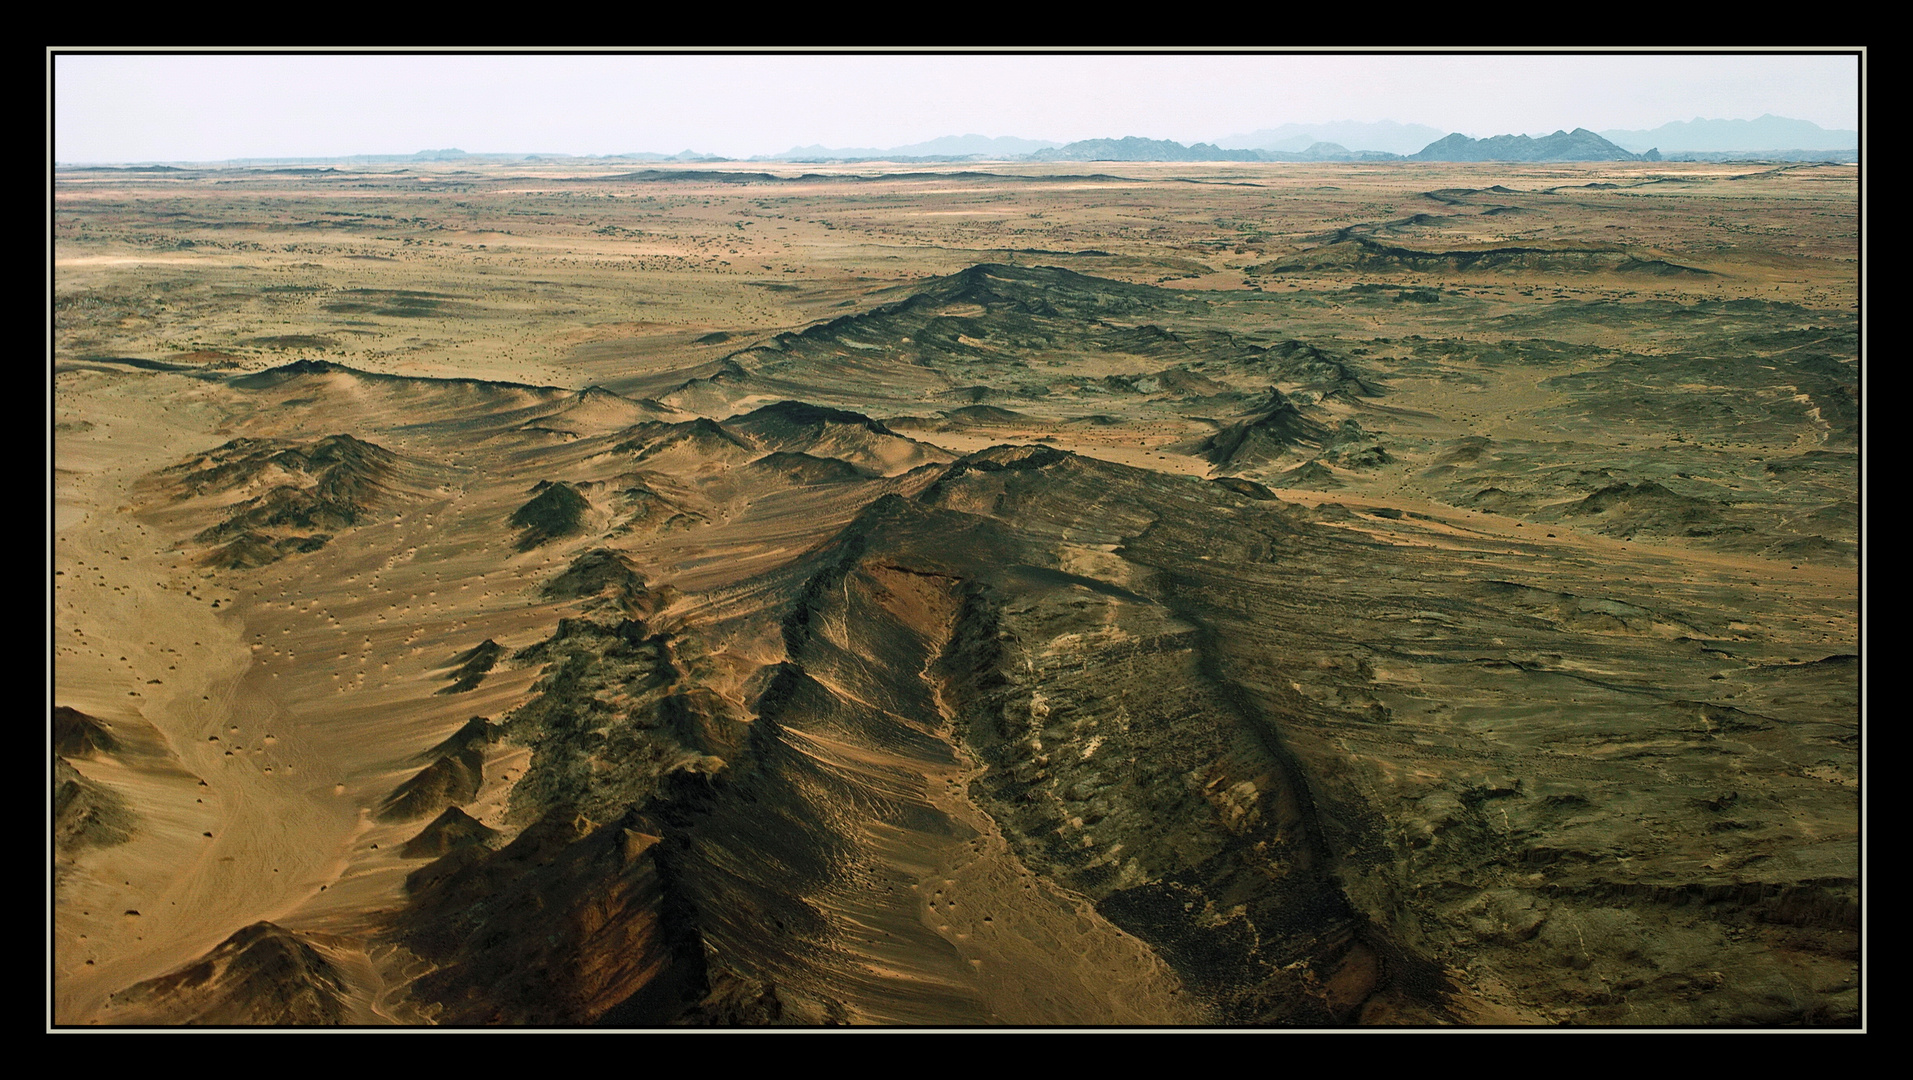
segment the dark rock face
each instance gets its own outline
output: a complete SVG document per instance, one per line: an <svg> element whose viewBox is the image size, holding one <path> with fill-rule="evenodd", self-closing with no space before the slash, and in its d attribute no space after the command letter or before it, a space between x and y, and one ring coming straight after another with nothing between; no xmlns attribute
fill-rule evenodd
<svg viewBox="0 0 1913 1080"><path fill-rule="evenodd" d="M751 463L751 468L771 474L788 483L796 485L828 484L867 479L868 475L850 463L836 458L819 457L802 453L780 451L765 456Z"/></svg>
<svg viewBox="0 0 1913 1080"><path fill-rule="evenodd" d="M376 445L341 433L306 444L267 439L237 438L190 461L155 474L175 500L214 499L236 492L259 492L222 507L223 520L196 533L194 543L216 546L201 559L207 565L223 569L252 569L325 546L337 533L360 524L371 509L390 500L401 464L399 457Z"/></svg>
<svg viewBox="0 0 1913 1080"><path fill-rule="evenodd" d="M724 422L728 428L745 432L764 441L783 441L795 437L818 435L827 424L853 425L879 435L896 435L878 421L859 413L796 401L784 401L762 407L748 414L730 418Z"/></svg>
<svg viewBox="0 0 1913 1080"><path fill-rule="evenodd" d="M590 508L590 502L572 485L562 482L541 484L537 494L509 517L509 525L522 530L518 543L519 550L526 551L581 532L585 514Z"/></svg>
<svg viewBox="0 0 1913 1080"><path fill-rule="evenodd" d="M1341 268L1380 273L1415 271L1426 273L1469 273L1547 270L1703 277L1713 272L1661 259L1643 258L1623 248L1596 246L1549 246L1503 245L1437 250L1382 242L1367 236L1348 235L1298 254L1288 261L1259 268L1274 273L1320 271ZM1430 302L1428 297L1405 292L1396 294L1396 301L1411 300Z"/></svg>
<svg viewBox="0 0 1913 1080"><path fill-rule="evenodd" d="M604 825L556 812L536 822L500 851L488 854L478 845L461 846L407 879L414 899L397 924L404 945L438 968L419 978L418 995L445 1004L439 1022L456 1026L487 1025L572 1026L597 1022L644 1025L665 1022L704 991L703 954L683 925L682 905L671 884L670 862L644 819L632 815Z"/></svg>
<svg viewBox="0 0 1913 1080"><path fill-rule="evenodd" d="M59 757L82 758L104 753L112 753L119 749L119 742L111 733L107 725L98 719L67 706L56 706L52 712L54 754Z"/></svg>
<svg viewBox="0 0 1913 1080"><path fill-rule="evenodd" d="M394 790L381 805L375 817L382 821L412 820L430 815L446 807L471 803L482 784L485 754L482 745L471 745L439 757Z"/></svg>
<svg viewBox="0 0 1913 1080"><path fill-rule="evenodd" d="M306 939L265 921L242 929L194 963L175 972L136 985L112 996L108 1014L123 1023L138 1023L146 1011L164 1007L175 1022L215 1026L334 1026L345 1022L346 983L335 966Z"/></svg>
<svg viewBox="0 0 1913 1080"><path fill-rule="evenodd" d="M89 847L104 847L123 843L130 838L138 822L137 817L120 796L105 786L86 779L61 756L54 759L53 804L54 839L56 850L63 854Z"/></svg>
<svg viewBox="0 0 1913 1080"><path fill-rule="evenodd" d="M556 599L588 599L586 609L613 608L633 617L643 617L655 611L656 599L647 589L644 579L628 556L616 551L601 548L591 550L573 560L566 570L541 588L542 595Z"/></svg>
<svg viewBox="0 0 1913 1080"><path fill-rule="evenodd" d="M124 747L104 721L67 706L57 706L52 710L53 760L53 838L55 851L63 866L88 848L109 847L128 841L139 823L139 818L121 795L106 785L86 778L67 758L86 759L115 754Z"/></svg>
<svg viewBox="0 0 1913 1080"><path fill-rule="evenodd" d="M503 654L503 648L494 641L488 639L453 658L449 685L439 690L438 694L464 693L475 689L492 669Z"/></svg>
<svg viewBox="0 0 1913 1080"><path fill-rule="evenodd" d="M1278 391L1271 391L1271 408L1260 416L1234 424L1206 440L1196 449L1218 467L1236 470L1277 461L1301 448L1321 448L1331 436L1326 426L1308 417Z"/></svg>
<svg viewBox="0 0 1913 1080"><path fill-rule="evenodd" d="M402 857L436 859L454 850L473 845L489 846L497 832L479 822L457 807L449 807L422 831L406 843L401 851Z"/></svg>
<svg viewBox="0 0 1913 1080"><path fill-rule="evenodd" d="M1635 484L1621 483L1604 487L1563 511L1567 517L1598 518L1601 531L1617 535L1631 535L1635 533L1704 535L1721 520L1714 501L1681 495L1654 481L1641 481Z"/></svg>

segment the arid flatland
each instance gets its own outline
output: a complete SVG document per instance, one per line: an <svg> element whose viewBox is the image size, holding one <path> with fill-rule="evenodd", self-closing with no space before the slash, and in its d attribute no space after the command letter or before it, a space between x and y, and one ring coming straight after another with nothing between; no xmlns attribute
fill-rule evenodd
<svg viewBox="0 0 1913 1080"><path fill-rule="evenodd" d="M574 162L500 167L61 169L54 178L52 1022L61 1025L1856 1025L1860 1020L1861 394L1857 169L1823 164L730 166L639 169Z"/></svg>

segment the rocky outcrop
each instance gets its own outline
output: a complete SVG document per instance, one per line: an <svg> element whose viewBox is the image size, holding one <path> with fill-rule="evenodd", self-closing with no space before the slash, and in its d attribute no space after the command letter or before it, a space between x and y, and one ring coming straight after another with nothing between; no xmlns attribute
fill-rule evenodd
<svg viewBox="0 0 1913 1080"><path fill-rule="evenodd" d="M200 959L172 973L134 985L111 996L105 1016L109 1023L130 1024L153 1022L146 1017L164 1015L165 1022L215 1026L337 1026L347 1021L347 983L334 963L304 937L265 921L239 930Z"/></svg>

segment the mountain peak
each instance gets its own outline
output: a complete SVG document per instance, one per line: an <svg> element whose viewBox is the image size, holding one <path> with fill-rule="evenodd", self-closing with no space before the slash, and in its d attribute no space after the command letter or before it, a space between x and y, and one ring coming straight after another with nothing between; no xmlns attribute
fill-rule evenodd
<svg viewBox="0 0 1913 1080"><path fill-rule="evenodd" d="M1456 133L1430 144L1420 152L1410 156L1410 160L1427 161L1515 161L1519 162L1645 160L1643 156L1631 152L1584 128L1578 127L1571 132L1560 130L1539 139L1524 135L1502 135L1476 140Z"/></svg>

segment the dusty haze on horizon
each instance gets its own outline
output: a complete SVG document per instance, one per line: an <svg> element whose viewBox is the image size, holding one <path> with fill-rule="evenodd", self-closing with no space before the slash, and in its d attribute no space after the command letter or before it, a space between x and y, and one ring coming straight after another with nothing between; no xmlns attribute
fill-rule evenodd
<svg viewBox="0 0 1913 1080"><path fill-rule="evenodd" d="M597 155L694 151L737 158L781 153L795 146L893 147L969 133L1058 141L1132 136L1192 143L1293 123L1390 120L1481 137L1571 129L1649 129L1674 121L1782 116L1836 129L1857 129L1863 88L1858 54L1497 54L1357 55L1287 54L724 54L67 54L49 55L51 150L60 164L397 154L454 147L468 152Z"/></svg>

